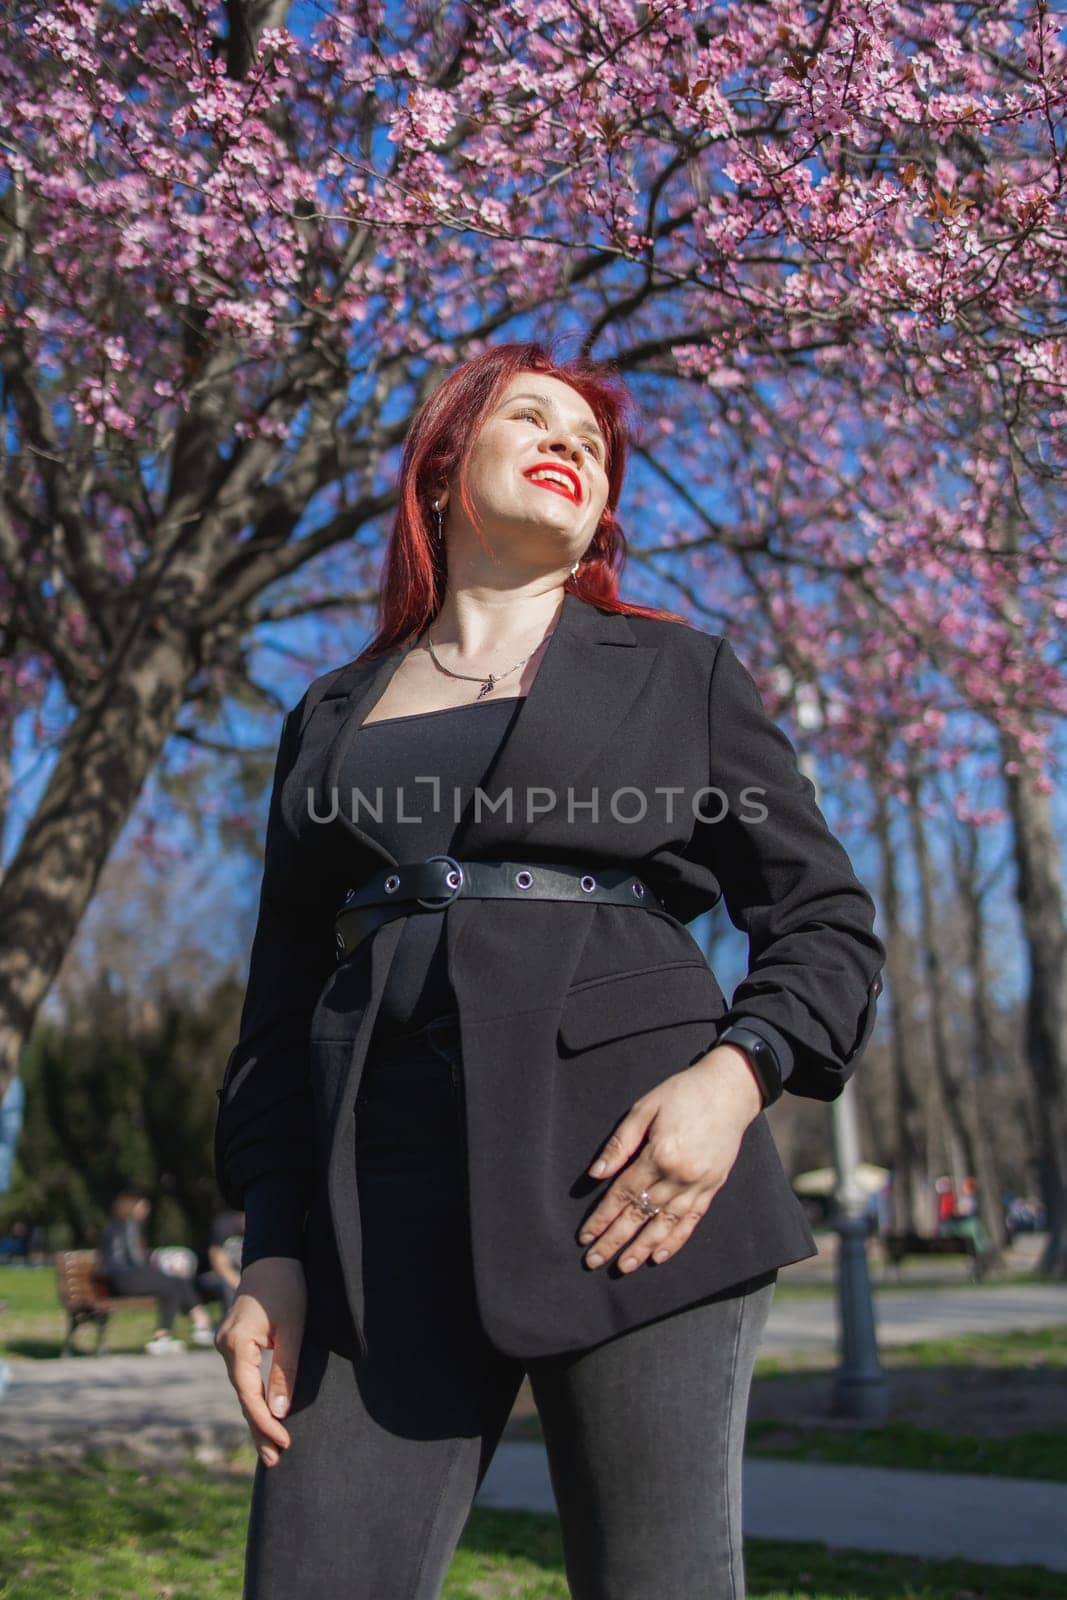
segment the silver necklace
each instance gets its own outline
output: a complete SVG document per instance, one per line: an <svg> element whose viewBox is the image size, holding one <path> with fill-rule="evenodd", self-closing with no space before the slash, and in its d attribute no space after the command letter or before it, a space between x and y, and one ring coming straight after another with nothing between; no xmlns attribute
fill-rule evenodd
<svg viewBox="0 0 1067 1600"><path fill-rule="evenodd" d="M523 666L552 635L556 629L552 629L542 640L538 646L514 666L498 674L490 672L488 676L462 674L449 669L438 657L428 632L426 638L426 644L434 662L440 669L450 676L468 681L479 681L481 685L477 699L480 699L491 692L495 684Z"/></svg>

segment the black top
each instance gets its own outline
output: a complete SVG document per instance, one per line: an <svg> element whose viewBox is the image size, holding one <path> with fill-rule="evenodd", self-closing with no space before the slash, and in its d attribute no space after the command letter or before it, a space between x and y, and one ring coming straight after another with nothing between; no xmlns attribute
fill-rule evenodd
<svg viewBox="0 0 1067 1600"><path fill-rule="evenodd" d="M372 722L358 729L337 779L343 803L355 822L403 863L449 850L472 791L482 784L524 696L475 701L467 705ZM447 970L443 914L419 911L407 918L389 973L375 1027L381 1035L414 1029L456 1005Z"/></svg>

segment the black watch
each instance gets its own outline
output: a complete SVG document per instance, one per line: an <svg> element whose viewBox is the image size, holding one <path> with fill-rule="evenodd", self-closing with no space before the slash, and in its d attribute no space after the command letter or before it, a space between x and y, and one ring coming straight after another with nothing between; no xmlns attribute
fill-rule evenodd
<svg viewBox="0 0 1067 1600"><path fill-rule="evenodd" d="M728 1044L737 1046L746 1053L762 1092L764 1109L778 1099L784 1092L778 1056L772 1045L760 1034L741 1024L731 1024L715 1039L715 1045Z"/></svg>

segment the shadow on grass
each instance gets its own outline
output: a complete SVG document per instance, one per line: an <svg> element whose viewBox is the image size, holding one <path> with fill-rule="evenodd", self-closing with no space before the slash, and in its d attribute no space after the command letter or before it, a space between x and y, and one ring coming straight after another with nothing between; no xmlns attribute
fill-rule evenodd
<svg viewBox="0 0 1067 1600"><path fill-rule="evenodd" d="M37 1361L82 1360L106 1362L110 1356L145 1356L144 1346L150 1335L146 1333L144 1339L137 1343L107 1344L98 1356L94 1343L79 1338L64 1357L61 1345L49 1341L24 1338L7 1340L0 1348L0 1354L13 1359L27 1359ZM179 1334L187 1346L187 1353L212 1353L212 1346L194 1346L186 1335Z"/></svg>
<svg viewBox="0 0 1067 1600"><path fill-rule="evenodd" d="M23 1337L6 1339L3 1344L3 1350L6 1355L13 1358L40 1360L49 1360L61 1358L62 1347L52 1339ZM73 1353L76 1357L91 1354L91 1351L76 1348Z"/></svg>

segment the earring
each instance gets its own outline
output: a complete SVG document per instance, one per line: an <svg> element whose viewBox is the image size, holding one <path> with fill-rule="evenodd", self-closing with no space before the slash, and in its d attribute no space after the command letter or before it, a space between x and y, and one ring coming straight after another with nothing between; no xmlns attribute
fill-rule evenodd
<svg viewBox="0 0 1067 1600"><path fill-rule="evenodd" d="M433 508L437 523L436 534L438 542L443 541L443 515L439 505L439 500L433 501Z"/></svg>
<svg viewBox="0 0 1067 1600"><path fill-rule="evenodd" d="M581 560L575 562L570 570L572 576L576 573Z"/></svg>

